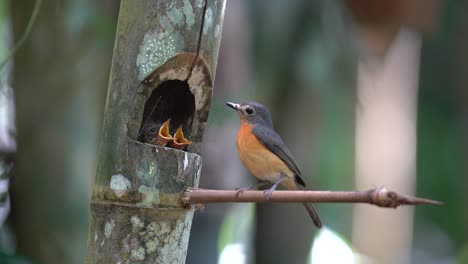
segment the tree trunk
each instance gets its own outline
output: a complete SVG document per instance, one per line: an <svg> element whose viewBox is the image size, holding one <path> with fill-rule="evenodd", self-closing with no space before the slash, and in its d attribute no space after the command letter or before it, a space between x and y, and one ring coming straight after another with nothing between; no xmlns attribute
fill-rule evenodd
<svg viewBox="0 0 468 264"><path fill-rule="evenodd" d="M33 263L83 263L86 255L86 247L88 224L88 204L91 186L90 181L95 172L96 162L97 142L105 95L105 89L111 56L113 33L106 35L104 30L96 30L96 24L109 26L112 33L116 20L118 8L113 0L95 1L100 4L77 4L85 1L43 1L40 11L31 31L23 45L14 56L13 84L15 97L18 151L15 156L15 164L11 183L12 209L12 223L17 241L17 254L26 255ZM9 1L11 5L11 14L15 44L19 40L25 31L36 1Z"/></svg>
<svg viewBox="0 0 468 264"><path fill-rule="evenodd" d="M186 187L197 187L201 168L200 146L210 104L224 13L225 1L208 1L203 24L204 1L142 1L122 0L121 5L103 127L97 173L91 201L91 220L88 238L88 263L184 263L194 208L183 208L180 198ZM191 144L186 151L146 144L141 136L144 126L149 123L161 123L171 118L171 135L180 125ZM199 57L196 56L200 33L202 38L200 44Z"/></svg>
<svg viewBox="0 0 468 264"><path fill-rule="evenodd" d="M416 32L401 28L385 55L385 59L380 66L371 68L361 61L358 65L358 94L361 106L356 111L356 190L364 189L377 183L400 192L414 196L416 180L416 144L417 102L421 36ZM411 245L412 241L414 208L410 207L401 208L397 211L383 211L367 206L355 205L353 220L353 243L358 251L368 256L378 263L411 263ZM375 236L378 232L384 239L376 241Z"/></svg>
<svg viewBox="0 0 468 264"><path fill-rule="evenodd" d="M5 229L4 225L10 212L10 197L8 192L9 186L9 181L11 169L14 165L13 160L14 153L16 152L16 143L14 135L15 131L14 116L14 94L11 85L12 68L13 64L9 60L4 66L0 66L0 239L4 238L1 233ZM1 59L0 64L7 57L12 47L12 33L9 12L0 12L0 39L2 40L0 44L0 55ZM8 2L0 2L0 10L7 10L9 6ZM0 247L0 253L2 250L1 245Z"/></svg>

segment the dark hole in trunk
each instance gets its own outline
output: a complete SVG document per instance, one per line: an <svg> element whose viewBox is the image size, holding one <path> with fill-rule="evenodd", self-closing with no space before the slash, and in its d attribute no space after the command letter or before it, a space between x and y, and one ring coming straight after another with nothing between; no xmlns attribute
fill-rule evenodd
<svg viewBox="0 0 468 264"><path fill-rule="evenodd" d="M195 110L195 100L194 96L190 91L187 81L173 80L162 82L156 89L154 89L151 95L145 103L143 115L140 126L138 139L141 143L145 141L145 133L141 133L147 127L154 124L161 124L170 118L171 119L170 128L170 133L174 134L178 127L181 125L186 138L190 139L192 122Z"/></svg>

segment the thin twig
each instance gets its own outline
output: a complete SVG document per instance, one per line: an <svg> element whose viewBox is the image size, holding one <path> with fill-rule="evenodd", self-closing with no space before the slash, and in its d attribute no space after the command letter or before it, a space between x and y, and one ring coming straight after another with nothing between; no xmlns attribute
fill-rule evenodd
<svg viewBox="0 0 468 264"><path fill-rule="evenodd" d="M42 0L36 0L33 9L31 17L30 17L27 25L25 30L18 41L14 47L0 64L0 71L2 70L4 66L8 63L9 59L14 56L16 52L20 49L31 33L34 24L41 8L42 2Z"/></svg>
<svg viewBox="0 0 468 264"><path fill-rule="evenodd" d="M204 0L202 14L201 26L199 32L199 36L197 46L196 55L190 67L189 72L185 80L186 81L188 81L190 78L192 74L193 69L198 58L199 58L199 54L201 46L201 42L203 33L203 29L204 25L206 12L207 6L207 0Z"/></svg>
<svg viewBox="0 0 468 264"><path fill-rule="evenodd" d="M441 205L442 202L433 200L409 196L401 195L382 187L364 191L273 191L271 199L267 199L263 191L245 191L240 193L234 190L187 189L182 198L182 202L187 205L193 204L214 203L245 202L249 202L264 203L269 202L288 203L364 203L373 204L380 207L395 208L401 205L416 205L420 204L437 205Z"/></svg>

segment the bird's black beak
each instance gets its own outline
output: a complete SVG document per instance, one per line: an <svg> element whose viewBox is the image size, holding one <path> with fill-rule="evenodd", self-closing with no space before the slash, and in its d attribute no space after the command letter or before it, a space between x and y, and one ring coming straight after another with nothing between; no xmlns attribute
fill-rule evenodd
<svg viewBox="0 0 468 264"><path fill-rule="evenodd" d="M226 105L236 110L237 112L240 108L240 104L230 102L226 102Z"/></svg>

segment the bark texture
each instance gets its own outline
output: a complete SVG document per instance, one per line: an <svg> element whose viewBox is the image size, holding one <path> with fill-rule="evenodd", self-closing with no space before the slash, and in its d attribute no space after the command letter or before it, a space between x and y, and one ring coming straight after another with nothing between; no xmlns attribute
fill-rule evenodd
<svg viewBox="0 0 468 264"><path fill-rule="evenodd" d="M209 110L224 12L225 1L207 1L204 23L201 31L204 1L141 1L123 0L121 4L102 135L97 173L91 201L91 223L88 240L88 263L184 263L194 208L185 208L181 202L181 196L186 188L198 186L201 166L200 145ZM171 134L181 125L188 139L194 143L185 151L151 145L141 142L141 131L147 122L159 123L171 118ZM202 37L198 58L196 56L200 32Z"/></svg>

